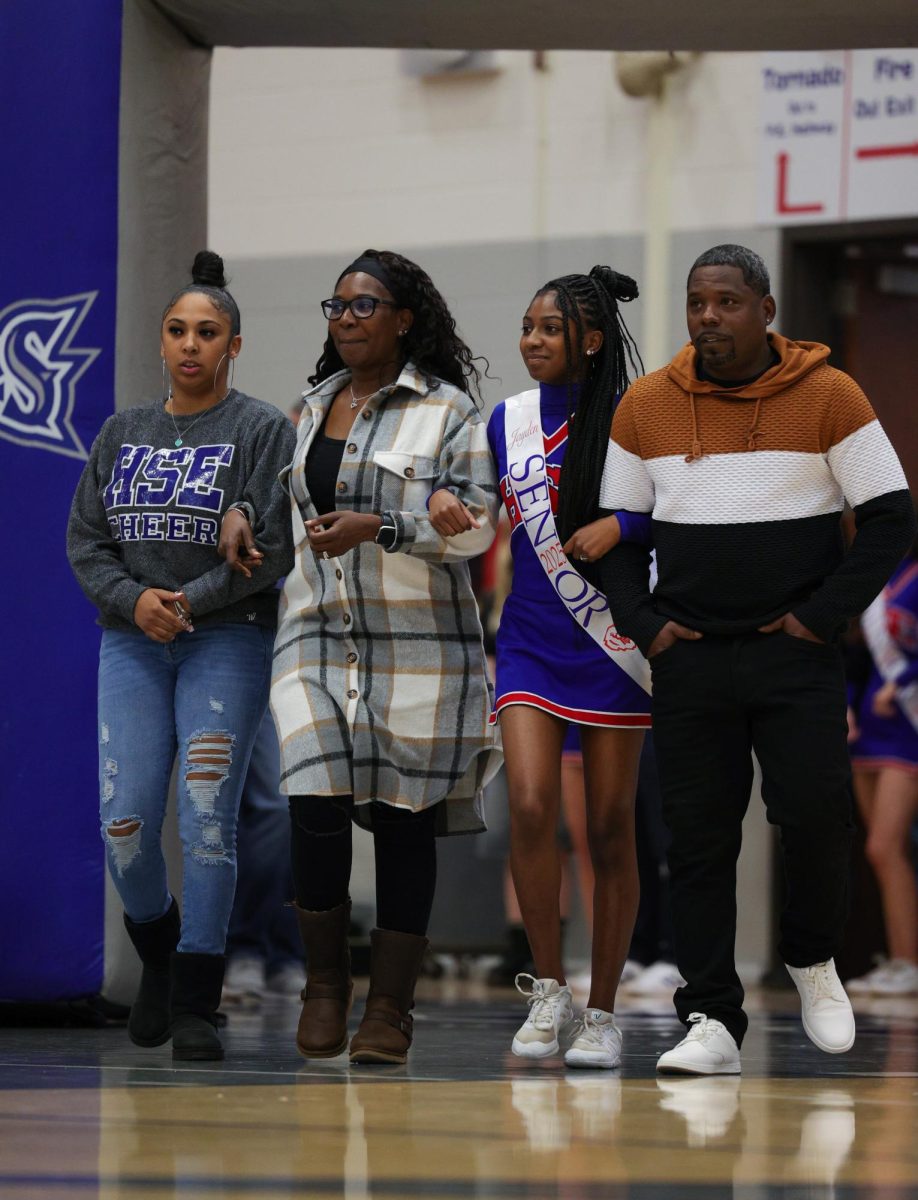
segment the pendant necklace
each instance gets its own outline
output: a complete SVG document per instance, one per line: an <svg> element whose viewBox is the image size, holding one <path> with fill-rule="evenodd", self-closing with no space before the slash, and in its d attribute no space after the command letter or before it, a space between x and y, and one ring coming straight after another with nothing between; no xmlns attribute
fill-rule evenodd
<svg viewBox="0 0 918 1200"><path fill-rule="evenodd" d="M172 422L176 436L174 442L175 447L178 448L184 444L184 439L177 426L173 411L166 410ZM184 431L186 435L189 431L210 409L208 408L199 414ZM167 403L170 401L174 403L173 397L170 391Z"/></svg>
<svg viewBox="0 0 918 1200"><path fill-rule="evenodd" d="M351 396L350 404L349 406L352 410L357 408L360 403L365 401L372 397L380 389L362 396L356 396L353 389L353 385L349 383L349 388Z"/></svg>

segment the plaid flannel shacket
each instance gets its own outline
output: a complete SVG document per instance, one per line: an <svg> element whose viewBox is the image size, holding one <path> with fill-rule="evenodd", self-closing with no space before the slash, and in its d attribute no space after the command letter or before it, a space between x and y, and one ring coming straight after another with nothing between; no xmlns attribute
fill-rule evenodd
<svg viewBox="0 0 918 1200"><path fill-rule="evenodd" d="M319 515L305 487L305 458L338 390L347 382L348 372L338 373L305 395L295 455L286 482L291 498L296 561L284 588L277 639L271 701L281 743L281 788L286 794L353 795L359 821L372 799L418 811L441 800L437 828L441 834L483 829L480 792L501 758L488 722L492 702L477 606L465 560L484 552L494 538L498 506L497 480L482 418L468 395L443 381L429 381L409 363L396 381L366 402L348 435L338 476L338 508L393 516L397 539L388 551L370 541L331 559L316 558L306 536L304 521ZM427 511L428 496L439 487L449 489L474 511L482 527L444 540L432 528Z"/></svg>

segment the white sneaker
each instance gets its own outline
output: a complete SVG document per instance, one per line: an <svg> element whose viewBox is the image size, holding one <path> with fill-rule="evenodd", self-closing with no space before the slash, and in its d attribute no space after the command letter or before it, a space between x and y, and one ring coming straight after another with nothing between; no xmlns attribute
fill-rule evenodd
<svg viewBox="0 0 918 1200"><path fill-rule="evenodd" d="M671 995L679 988L684 987L686 982L673 964L662 959L643 969L626 986L626 990L633 995L649 995L666 994Z"/></svg>
<svg viewBox="0 0 918 1200"><path fill-rule="evenodd" d="M622 1048L622 1035L614 1020L613 1014L600 1009L588 1008L582 1014L573 1042L564 1055L564 1061L568 1067L614 1069L620 1065Z"/></svg>
<svg viewBox="0 0 918 1200"><path fill-rule="evenodd" d="M624 963L619 983L619 986L626 986L646 969L639 961L628 958Z"/></svg>
<svg viewBox="0 0 918 1200"><path fill-rule="evenodd" d="M699 1013L691 1013L688 1018L691 1028L687 1036L671 1050L666 1052L657 1061L657 1071L663 1073L709 1075L722 1074L726 1075L739 1074L741 1070L740 1053L734 1038L721 1022Z"/></svg>
<svg viewBox="0 0 918 1200"><path fill-rule="evenodd" d="M306 972L304 963L289 961L282 964L278 969L267 976L266 987L269 992L286 997L300 997L306 985Z"/></svg>
<svg viewBox="0 0 918 1200"><path fill-rule="evenodd" d="M869 995L873 993L875 982L884 975L889 964L884 960L862 976L855 977L848 980L844 984L846 991L849 995Z"/></svg>
<svg viewBox="0 0 918 1200"><path fill-rule="evenodd" d="M558 1033L562 1026L572 1019L572 1000L570 988L566 985L562 986L556 980L547 978L538 979L523 972L516 976L515 983L518 991L529 999L529 1015L514 1037L511 1048L515 1055L528 1058L540 1058L559 1053ZM521 985L521 981L530 983L530 988Z"/></svg>
<svg viewBox="0 0 918 1200"><path fill-rule="evenodd" d="M658 1078L657 1085L661 1093L660 1107L678 1114L686 1120L687 1146L701 1148L710 1141L724 1136L738 1111L741 1081L736 1077L712 1076L704 1078L674 1080Z"/></svg>
<svg viewBox="0 0 918 1200"><path fill-rule="evenodd" d="M785 965L801 997L802 1022L806 1034L817 1047L827 1053L843 1053L851 1049L855 1039L855 1023L850 1001L835 970L834 959L802 968Z"/></svg>
<svg viewBox="0 0 918 1200"><path fill-rule="evenodd" d="M264 962L260 957L249 955L241 955L229 959L222 990L221 1003L243 1007L252 1007L260 1003L265 989Z"/></svg>
<svg viewBox="0 0 918 1200"><path fill-rule="evenodd" d="M918 994L918 965L910 961L901 959L894 959L884 964L883 968L877 970L870 990L872 994L884 996L897 995L913 995Z"/></svg>

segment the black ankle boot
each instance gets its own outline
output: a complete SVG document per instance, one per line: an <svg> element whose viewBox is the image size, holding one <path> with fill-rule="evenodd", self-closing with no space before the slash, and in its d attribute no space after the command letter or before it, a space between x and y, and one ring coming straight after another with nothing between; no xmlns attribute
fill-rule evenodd
<svg viewBox="0 0 918 1200"><path fill-rule="evenodd" d="M124 925L143 965L140 986L129 1015L128 1026L129 1037L137 1046L150 1047L162 1045L169 1039L171 1022L169 1002L170 986L170 958L180 939L180 918L177 904L173 897L169 910L160 918L151 922L135 923L124 913Z"/></svg>
<svg viewBox="0 0 918 1200"><path fill-rule="evenodd" d="M222 1060L225 1054L216 1029L216 1013L220 1002L225 966L225 956L174 952L171 959L171 976L172 1054L173 1060Z"/></svg>

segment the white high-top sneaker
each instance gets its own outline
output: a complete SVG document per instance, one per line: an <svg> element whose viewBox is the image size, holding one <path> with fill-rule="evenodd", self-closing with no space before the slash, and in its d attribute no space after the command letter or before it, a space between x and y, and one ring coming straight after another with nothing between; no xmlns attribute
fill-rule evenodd
<svg viewBox="0 0 918 1200"><path fill-rule="evenodd" d="M855 1023L850 1001L835 970L834 959L802 968L785 965L800 995L803 1027L810 1040L820 1049L827 1053L843 1053L851 1049L855 1039Z"/></svg>
<svg viewBox="0 0 918 1200"><path fill-rule="evenodd" d="M615 1022L613 1014L600 1009L588 1008L582 1014L574 1040L564 1056L566 1065L575 1068L595 1068L614 1069L620 1065L622 1048L622 1034Z"/></svg>
<svg viewBox="0 0 918 1200"><path fill-rule="evenodd" d="M557 980L546 978L538 979L528 974L522 973L516 976L515 983L518 991L528 999L529 1015L514 1037L511 1048L515 1055L528 1058L540 1058L558 1053L560 1047L558 1037L560 1028L572 1018L572 1000L570 987L560 985Z"/></svg>
<svg viewBox="0 0 918 1200"><path fill-rule="evenodd" d="M734 1038L720 1021L699 1013L691 1013L688 1019L691 1027L687 1036L672 1049L662 1054L657 1063L657 1071L664 1073L699 1075L739 1074L741 1070L740 1053Z"/></svg>

